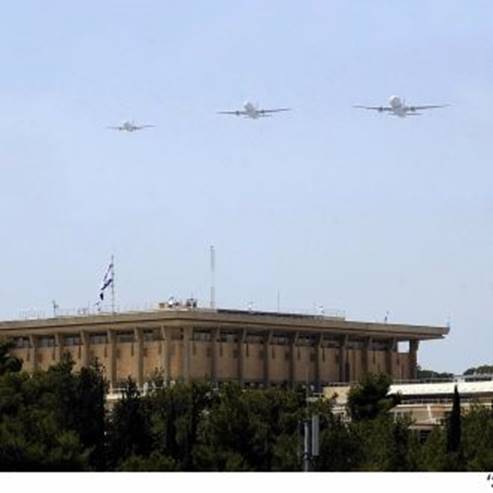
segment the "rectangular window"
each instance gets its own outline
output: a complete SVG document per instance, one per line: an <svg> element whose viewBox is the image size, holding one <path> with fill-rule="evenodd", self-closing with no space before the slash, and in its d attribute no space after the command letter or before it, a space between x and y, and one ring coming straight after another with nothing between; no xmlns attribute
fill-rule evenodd
<svg viewBox="0 0 493 493"><path fill-rule="evenodd" d="M54 347L55 345L55 340L53 336L41 336L39 339L39 347Z"/></svg>
<svg viewBox="0 0 493 493"><path fill-rule="evenodd" d="M143 340L146 341L155 341L159 340L159 334L157 330L155 329L152 329L148 330L144 330L143 333Z"/></svg>
<svg viewBox="0 0 493 493"><path fill-rule="evenodd" d="M15 338L15 347L18 348L28 348L29 346L29 338L21 337L17 337L19 338Z"/></svg>
<svg viewBox="0 0 493 493"><path fill-rule="evenodd" d="M131 343L135 340L133 332L118 332L116 338L117 342L122 343Z"/></svg>
<svg viewBox="0 0 493 493"><path fill-rule="evenodd" d="M211 333L208 331L195 331L194 329L193 335L192 337L194 341L207 342L211 341Z"/></svg>
<svg viewBox="0 0 493 493"><path fill-rule="evenodd" d="M93 345L102 344L106 344L107 342L107 338L106 334L103 334L97 333L95 334L90 334L89 336L89 340L90 344L95 344Z"/></svg>
<svg viewBox="0 0 493 493"><path fill-rule="evenodd" d="M63 345L66 346L78 346L81 344L80 337L79 335L72 335L70 336L65 336L63 341Z"/></svg>

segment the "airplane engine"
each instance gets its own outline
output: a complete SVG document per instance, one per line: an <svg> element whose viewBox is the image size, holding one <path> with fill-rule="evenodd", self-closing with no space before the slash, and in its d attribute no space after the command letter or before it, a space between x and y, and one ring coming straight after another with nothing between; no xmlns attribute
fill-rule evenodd
<svg viewBox="0 0 493 493"><path fill-rule="evenodd" d="M416 112L416 108L412 106L410 108L409 106L409 111L414 112Z"/></svg>
<svg viewBox="0 0 493 493"><path fill-rule="evenodd" d="M384 108L383 107L379 107L378 110L380 113L384 111Z"/></svg>
<svg viewBox="0 0 493 493"><path fill-rule="evenodd" d="M394 108L401 107L402 105L401 99L397 96L391 96L389 100L389 102L390 106Z"/></svg>

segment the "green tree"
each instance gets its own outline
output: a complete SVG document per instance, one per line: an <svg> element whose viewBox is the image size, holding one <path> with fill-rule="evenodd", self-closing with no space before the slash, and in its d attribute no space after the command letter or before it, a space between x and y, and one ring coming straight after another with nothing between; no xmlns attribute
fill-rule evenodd
<svg viewBox="0 0 493 493"><path fill-rule="evenodd" d="M399 395L387 395L390 388L391 381L390 377L384 374L375 375L373 374L368 374L358 383L351 387L348 396L347 405L350 416L353 421L357 421L369 419L373 419L382 414L386 413L393 407L399 403L400 399Z"/></svg>
<svg viewBox="0 0 493 493"><path fill-rule="evenodd" d="M21 370L22 366L22 360L11 354L11 350L15 347L15 343L13 341L0 339L0 376L8 372L17 372Z"/></svg>
<svg viewBox="0 0 493 493"><path fill-rule="evenodd" d="M464 371L463 375L482 375L486 374L489 375L493 374L493 365L488 365L484 364L486 365L481 365L477 367L473 367L468 369Z"/></svg>
<svg viewBox="0 0 493 493"><path fill-rule="evenodd" d="M122 398L115 404L111 414L108 428L109 456L108 460L111 466L116 468L128 458L135 455L146 457L152 452L152 440L150 416L146 399L142 397L134 380L129 377L122 392Z"/></svg>
<svg viewBox="0 0 493 493"><path fill-rule="evenodd" d="M454 391L453 401L451 413L448 419L447 424L447 453L456 453L459 451L461 442L461 410L460 397L457 386L455 384Z"/></svg>

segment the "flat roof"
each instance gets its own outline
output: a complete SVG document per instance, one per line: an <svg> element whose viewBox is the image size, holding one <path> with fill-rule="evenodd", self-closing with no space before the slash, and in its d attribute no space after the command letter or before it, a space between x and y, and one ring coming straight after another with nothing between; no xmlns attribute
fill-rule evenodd
<svg viewBox="0 0 493 493"><path fill-rule="evenodd" d="M103 313L8 321L0 322L0 335L9 336L23 335L27 332L41 334L56 331L68 333L81 330L128 329L133 328L178 327L189 325L195 328L216 328L236 330L266 331L271 330L291 332L313 332L336 335L353 335L357 337L369 336L377 339L392 338L399 340L415 340L442 339L449 331L449 327L354 321L347 320L343 317L333 316L226 309L188 308L166 308L144 311L135 311L112 313Z"/></svg>

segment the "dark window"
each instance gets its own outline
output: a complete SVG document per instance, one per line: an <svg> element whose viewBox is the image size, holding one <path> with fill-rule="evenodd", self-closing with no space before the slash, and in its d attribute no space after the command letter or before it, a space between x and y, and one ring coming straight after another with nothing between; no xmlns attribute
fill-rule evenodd
<svg viewBox="0 0 493 493"><path fill-rule="evenodd" d="M54 347L55 345L55 340L53 336L43 336L39 338L39 347Z"/></svg>
<svg viewBox="0 0 493 493"><path fill-rule="evenodd" d="M81 344L80 337L79 335L76 335L72 336L65 336L63 344L66 346L78 346Z"/></svg>
<svg viewBox="0 0 493 493"><path fill-rule="evenodd" d="M159 340L158 333L158 331L154 329L150 329L152 330L145 330L143 333L143 337L144 341L155 341Z"/></svg>
<svg viewBox="0 0 493 493"><path fill-rule="evenodd" d="M107 342L107 338L106 334L90 334L89 338L90 344L106 344Z"/></svg>
<svg viewBox="0 0 493 493"><path fill-rule="evenodd" d="M135 338L134 337L134 333L132 332L121 332L117 333L117 342L121 343L125 343L134 342Z"/></svg>
<svg viewBox="0 0 493 493"><path fill-rule="evenodd" d="M24 337L17 337L19 338L15 338L14 343L15 341L15 347L18 348L28 348L29 346L29 339Z"/></svg>

